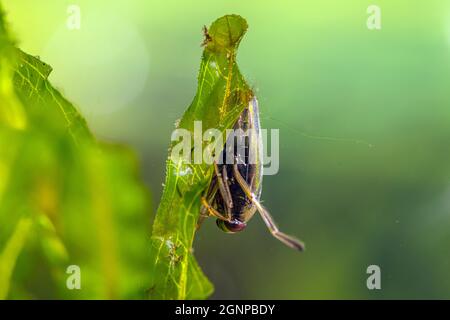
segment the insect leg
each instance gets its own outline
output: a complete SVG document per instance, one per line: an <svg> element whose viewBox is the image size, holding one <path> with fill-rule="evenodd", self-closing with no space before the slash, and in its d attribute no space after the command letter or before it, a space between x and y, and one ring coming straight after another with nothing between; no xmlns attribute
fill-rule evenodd
<svg viewBox="0 0 450 320"><path fill-rule="evenodd" d="M300 241L280 231L277 226L269 212L263 207L255 196L251 191L245 180L240 173L237 168L237 164L234 164L233 169L235 177L241 187L248 197L256 207L261 215L263 220L273 236L288 246L292 248L300 251L304 251L304 244Z"/></svg>
<svg viewBox="0 0 450 320"><path fill-rule="evenodd" d="M207 202L206 198L202 197L201 200L202 204L206 209L211 217L212 216L213 216L221 220L228 221L230 221L230 219L226 217L225 217L213 207Z"/></svg>
<svg viewBox="0 0 450 320"><path fill-rule="evenodd" d="M215 174L216 174L219 187L219 190L222 197L225 205L227 218L230 219L231 217L231 208L233 207L233 203L230 190L227 181L228 179L225 166L224 167L223 174L220 173L218 166L216 162L214 162L214 166Z"/></svg>
<svg viewBox="0 0 450 320"><path fill-rule="evenodd" d="M206 201L207 203L211 203L216 195L216 194L218 190L217 179L212 179L210 187L206 196ZM196 226L197 230L200 228L205 219L209 217L211 215L208 213L208 209L204 206L201 206L200 213Z"/></svg>
<svg viewBox="0 0 450 320"><path fill-rule="evenodd" d="M202 207L200 212L200 216L197 222L197 229L199 229L205 218L210 216L214 216L220 219L220 220L229 221L231 220L231 209L233 205L231 194L228 183L228 179L225 166L223 171L223 175L221 175L218 166L216 162L214 162L214 168L216 177L213 177L212 184L208 193L207 198L202 197L201 201L202 203ZM224 201L224 205L226 210L226 217L215 209L215 208L210 205L216 195L218 190Z"/></svg>

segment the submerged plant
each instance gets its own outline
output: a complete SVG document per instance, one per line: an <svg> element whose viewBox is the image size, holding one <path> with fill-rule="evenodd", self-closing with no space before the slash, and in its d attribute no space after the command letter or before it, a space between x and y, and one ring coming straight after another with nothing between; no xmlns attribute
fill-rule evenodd
<svg viewBox="0 0 450 320"><path fill-rule="evenodd" d="M165 186L152 231L152 259L151 286L149 292L150 298L159 299L199 299L208 297L213 292L213 286L202 272L193 255L192 248L201 206L201 197L209 186L213 172L213 166L205 163L195 164L182 161L176 161L169 155L166 166L166 175ZM194 133L194 121L202 121L203 128L216 128L223 133L232 127L243 110L248 106L253 94L239 70L236 61L237 49L248 27L246 21L238 15L227 15L215 20L205 32L204 48L198 78L197 92L192 102L177 125L177 129L185 129Z"/></svg>
<svg viewBox="0 0 450 320"><path fill-rule="evenodd" d="M82 299L133 298L144 297L149 282L148 229L149 211L148 194L138 176L135 156L126 148L98 142L93 136L84 119L74 106L53 87L48 79L52 68L38 58L25 53L16 47L8 31L0 5L0 298L47 298ZM67 282L70 275L71 265L77 265L81 271L81 290L69 290Z"/></svg>
<svg viewBox="0 0 450 320"><path fill-rule="evenodd" d="M147 296L153 299L187 299L206 298L213 292L213 286L202 272L193 255L192 248L201 206L200 200L211 182L213 166L206 164L192 164L168 158L165 187L153 226L149 245L147 224L149 207L147 192L138 178L135 157L127 148L97 142L78 110L53 87L48 78L53 68L41 60L18 49L8 32L3 13L0 6L0 298L137 298ZM202 121L205 128L216 128L223 132L232 127L253 96L236 63L237 48L247 29L247 22L238 15L227 15L217 20L206 30L196 96L176 127L193 132L195 121ZM67 274L75 264L82 272L82 290L68 290Z"/></svg>

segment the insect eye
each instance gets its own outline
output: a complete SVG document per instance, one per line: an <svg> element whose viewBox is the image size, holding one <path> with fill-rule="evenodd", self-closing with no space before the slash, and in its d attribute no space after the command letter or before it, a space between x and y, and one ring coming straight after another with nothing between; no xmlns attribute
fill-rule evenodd
<svg viewBox="0 0 450 320"><path fill-rule="evenodd" d="M227 233L235 233L241 231L246 227L246 223L242 222L238 220L226 221L218 219L216 221L217 226L223 231Z"/></svg>

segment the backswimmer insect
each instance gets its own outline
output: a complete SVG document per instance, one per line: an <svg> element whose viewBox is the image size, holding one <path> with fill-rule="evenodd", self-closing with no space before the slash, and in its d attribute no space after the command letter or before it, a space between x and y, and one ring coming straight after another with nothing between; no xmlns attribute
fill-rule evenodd
<svg viewBox="0 0 450 320"><path fill-rule="evenodd" d="M250 101L248 107L244 109L234 126L234 130L250 131L254 133L246 136L243 142L243 152L236 147L237 145L228 138L220 157L223 161L214 163L214 175L205 196L201 198L202 206L199 224L206 217L211 216L217 218L216 223L219 228L228 233L234 233L244 230L248 222L252 217L258 211L272 235L283 243L292 248L300 251L304 251L304 243L280 231L269 212L261 205L260 200L262 188L263 167L262 154L263 148L260 125L258 101L254 96ZM232 161L226 161L227 154L232 156ZM249 155L254 155L253 160Z"/></svg>

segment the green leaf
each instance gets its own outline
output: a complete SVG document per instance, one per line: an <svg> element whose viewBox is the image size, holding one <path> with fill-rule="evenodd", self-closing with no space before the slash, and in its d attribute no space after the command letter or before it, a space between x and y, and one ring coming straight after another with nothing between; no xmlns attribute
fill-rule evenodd
<svg viewBox="0 0 450 320"><path fill-rule="evenodd" d="M50 122L44 122L44 126L52 126L61 127L69 132L76 141L93 138L92 137L85 120L73 105L64 98L57 90L53 88L47 78L53 70L50 66L36 57L29 55L18 49L15 50L15 71L13 80L15 89L21 101L28 106L28 112L38 119L48 118L48 113L52 112L54 119ZM42 114L42 105L47 109L47 114Z"/></svg>
<svg viewBox="0 0 450 320"><path fill-rule="evenodd" d="M12 127L19 129L23 129L27 123L27 119L23 108L15 94L12 80L13 70L13 65L15 62L15 58L14 51L16 50L7 32L5 23L4 22L4 14L0 6L0 122Z"/></svg>
<svg viewBox="0 0 450 320"><path fill-rule="evenodd" d="M6 244L5 248L3 250L0 255L0 300L5 299L7 295L9 289L10 283L10 279L15 266L16 262L18 256L22 250L26 240L31 227L31 218L22 218L18 223L11 237Z"/></svg>
<svg viewBox="0 0 450 320"><path fill-rule="evenodd" d="M212 175L212 166L205 164L192 164L172 159L169 154L166 166L166 174L165 187L153 226L152 239L152 276L149 297L155 299L202 299L208 297L213 291L212 285L202 272L191 252L200 210L200 199L209 185ZM216 128L222 131L231 128L252 97L252 92L239 71L236 61L237 48L247 29L247 22L239 15L227 15L215 21L206 32L204 47L198 79L197 92L193 101L179 122L177 128L182 128L194 133L194 121L202 121L202 129ZM174 142L169 150L174 146Z"/></svg>
<svg viewBox="0 0 450 320"><path fill-rule="evenodd" d="M73 105L52 86L48 78L52 68L38 58L27 54L16 48L8 33L0 6L0 253L0 297L17 298L82 299L129 298L144 298L149 286L150 259L149 255L150 237L148 193L140 179L135 155L125 147L98 143L90 132L85 120ZM69 290L66 286L66 268L72 264L80 266L82 278L82 290Z"/></svg>

